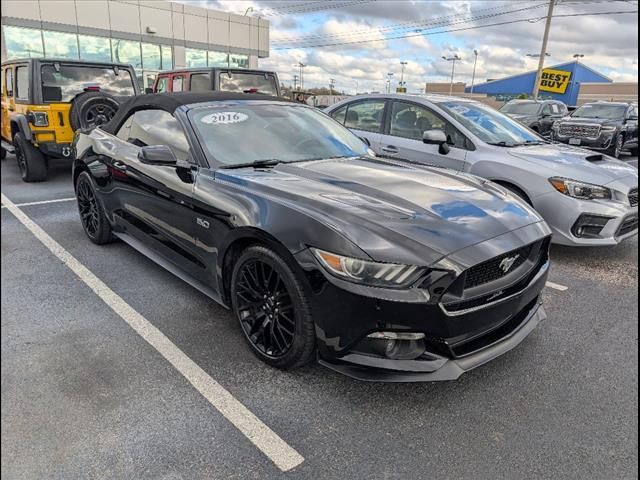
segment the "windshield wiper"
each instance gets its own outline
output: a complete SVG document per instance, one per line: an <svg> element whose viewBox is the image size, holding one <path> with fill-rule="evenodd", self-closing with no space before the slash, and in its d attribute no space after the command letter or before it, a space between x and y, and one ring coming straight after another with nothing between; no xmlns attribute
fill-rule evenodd
<svg viewBox="0 0 640 480"><path fill-rule="evenodd" d="M272 167L282 163L282 160L276 159L265 159L261 160L256 160L256 161L237 164L231 165L226 165L220 168L229 169L233 169L251 167L257 168L264 167Z"/></svg>
<svg viewBox="0 0 640 480"><path fill-rule="evenodd" d="M504 141L499 141L501 142L487 142L487 144L495 146L506 147L515 147L519 145L519 144L512 143L508 143Z"/></svg>

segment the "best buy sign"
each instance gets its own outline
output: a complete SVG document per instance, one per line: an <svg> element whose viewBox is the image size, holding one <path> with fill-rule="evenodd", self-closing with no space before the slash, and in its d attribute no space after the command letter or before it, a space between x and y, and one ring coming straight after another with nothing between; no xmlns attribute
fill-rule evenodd
<svg viewBox="0 0 640 480"><path fill-rule="evenodd" d="M565 71L550 69L544 69L541 78L539 86L539 90L557 93L564 94L568 86L571 75L571 71Z"/></svg>

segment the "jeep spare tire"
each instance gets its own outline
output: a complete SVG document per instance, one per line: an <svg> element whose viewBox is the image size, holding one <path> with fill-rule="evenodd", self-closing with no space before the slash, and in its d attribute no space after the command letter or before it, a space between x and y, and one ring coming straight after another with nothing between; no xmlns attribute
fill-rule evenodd
<svg viewBox="0 0 640 480"><path fill-rule="evenodd" d="M70 112L70 121L71 125L74 130L93 128L104 124L111 120L119 108L119 103L113 96L106 93L97 92L86 92L77 96L73 101Z"/></svg>

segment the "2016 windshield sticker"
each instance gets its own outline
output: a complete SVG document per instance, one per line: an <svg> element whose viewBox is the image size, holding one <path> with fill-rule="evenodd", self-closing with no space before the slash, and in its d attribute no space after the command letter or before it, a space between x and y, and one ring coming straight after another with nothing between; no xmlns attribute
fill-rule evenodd
<svg viewBox="0 0 640 480"><path fill-rule="evenodd" d="M243 122L248 119L248 115L240 112L218 112L206 115L200 119L200 122L206 124L231 124Z"/></svg>

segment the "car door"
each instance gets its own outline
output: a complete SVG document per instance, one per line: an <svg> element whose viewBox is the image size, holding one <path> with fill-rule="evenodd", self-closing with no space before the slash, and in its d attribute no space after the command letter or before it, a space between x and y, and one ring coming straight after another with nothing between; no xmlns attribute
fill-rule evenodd
<svg viewBox="0 0 640 480"><path fill-rule="evenodd" d="M14 91L13 84L13 66L8 65L3 69L2 88L1 123L1 134L2 138L11 143L11 133L10 118L12 113L15 109Z"/></svg>
<svg viewBox="0 0 640 480"><path fill-rule="evenodd" d="M377 155L383 155L381 148L381 133L383 130L384 111L386 106L386 99L369 99L350 102L330 113L331 117L348 128L356 135L365 140Z"/></svg>
<svg viewBox="0 0 640 480"><path fill-rule="evenodd" d="M637 146L632 146L632 148L637 148L639 126L638 125L638 106L631 106L628 111L626 118L626 126L625 143L630 144L634 144Z"/></svg>
<svg viewBox="0 0 640 480"><path fill-rule="evenodd" d="M445 167L460 171L465 170L468 141L464 135L448 121L428 107L413 102L401 100L394 100L388 108L386 123L384 133L381 137L380 156ZM440 146L422 143L423 132L428 130L443 130L447 137L447 142L451 148L448 153L444 153Z"/></svg>
<svg viewBox="0 0 640 480"><path fill-rule="evenodd" d="M193 176L198 167L190 162L189 146L187 138L177 120L169 112L149 109L136 111L123 124L115 134L120 144L116 146L116 156L108 161L108 166L112 171L112 185L118 204L112 207L115 212L116 223L129 235L196 278L201 274L204 266L195 253L195 217L192 206L193 188ZM147 164L140 161L138 155L143 146L166 145L173 151L177 159L183 163L178 166Z"/></svg>
<svg viewBox="0 0 640 480"><path fill-rule="evenodd" d="M182 73L178 74L172 74L170 77L170 82L171 92L180 92L184 91L186 87L185 82L186 84L186 75Z"/></svg>

